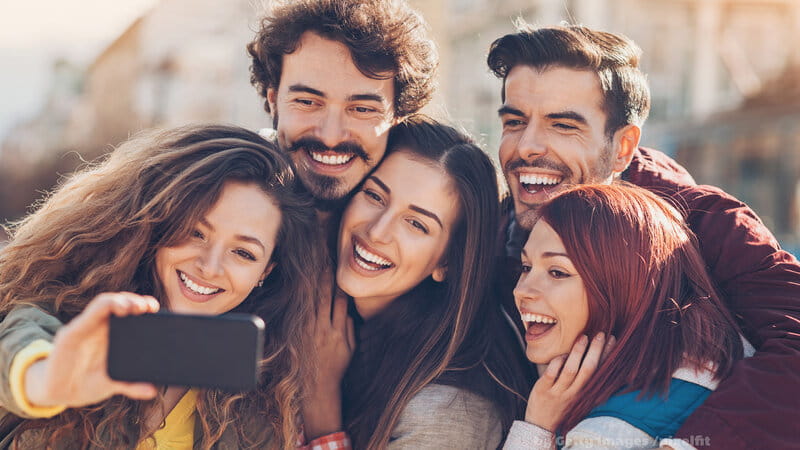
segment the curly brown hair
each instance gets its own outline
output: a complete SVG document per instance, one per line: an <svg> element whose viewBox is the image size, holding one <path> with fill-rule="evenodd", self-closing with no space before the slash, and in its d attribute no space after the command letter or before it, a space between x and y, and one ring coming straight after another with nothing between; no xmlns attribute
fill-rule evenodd
<svg viewBox="0 0 800 450"><path fill-rule="evenodd" d="M251 82L265 100L265 111L271 113L267 95L268 88L277 89L281 78L283 55L296 51L304 32L313 32L324 38L342 43L347 47L358 70L368 78L385 79L393 75L395 92L394 105L395 116L401 118L418 111L430 101L434 88L434 77L438 59L434 44L426 35L426 23L419 13L409 7L405 0L294 0L273 2L270 12L263 18L255 39L246 47L252 59Z"/></svg>
<svg viewBox="0 0 800 450"><path fill-rule="evenodd" d="M26 303L46 309L65 323L80 313L91 299L101 292L128 291L160 297L162 289L154 271L156 250L180 243L217 200L226 182L233 180L255 184L271 197L281 211L281 222L272 259L277 264L261 287L256 287L235 311L258 314L268 324L259 390L247 393L230 393L214 390L202 390L197 401L197 418L203 431L199 441L202 448L210 448L225 435L235 431L239 447L295 447L297 436L298 397L303 390L308 366L303 360L312 350L303 331L314 308L316 279L322 268L321 246L314 241L316 218L310 199L295 190L296 181L291 163L273 144L245 129L223 126L192 126L164 132L143 134L121 145L105 159L71 176L29 216L11 227L14 239L0 252L0 315ZM69 441L79 448L95 445L107 448L131 447L142 439L139 419L151 404L117 396L90 407L70 409L51 419L26 421L22 426L45 440L36 444L39 448Z"/></svg>

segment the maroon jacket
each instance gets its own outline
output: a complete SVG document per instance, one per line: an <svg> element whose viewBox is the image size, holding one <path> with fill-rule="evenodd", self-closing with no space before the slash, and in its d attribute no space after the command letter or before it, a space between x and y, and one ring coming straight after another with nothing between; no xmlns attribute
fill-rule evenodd
<svg viewBox="0 0 800 450"><path fill-rule="evenodd" d="M737 362L732 373L684 423L676 435L699 448L749 449L754 448L784 449L800 447L800 263L790 254L782 250L772 234L749 207L718 188L696 184L690 174L672 159L657 150L640 148L629 167L622 175L622 179L650 190L685 208L687 223L698 238L700 249L712 279L740 325L744 336L758 349L754 356ZM514 256L512 241L519 241L519 236L511 240L507 233L515 228L506 226L504 236L507 251L512 249L512 257L506 256L495 287L508 296L515 283ZM505 308L514 308L508 297L502 297ZM507 218L513 217L513 203L506 202L510 214Z"/></svg>
<svg viewBox="0 0 800 450"><path fill-rule="evenodd" d="M696 185L687 171L661 152L641 148L621 178L675 201L686 208L688 225L698 238L700 249L712 279L742 328L742 333L758 349L754 356L737 362L732 373L684 423L677 435L698 447L709 445L714 448L797 448L800 444L800 263L790 254L782 250L773 235L748 206L716 187Z"/></svg>

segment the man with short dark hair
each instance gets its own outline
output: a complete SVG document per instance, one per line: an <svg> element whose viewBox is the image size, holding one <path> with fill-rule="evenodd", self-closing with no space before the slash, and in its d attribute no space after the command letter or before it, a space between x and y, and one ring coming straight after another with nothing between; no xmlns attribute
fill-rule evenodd
<svg viewBox="0 0 800 450"><path fill-rule="evenodd" d="M623 36L578 26L534 28L523 25L518 32L499 38L492 44L488 58L489 67L503 82L500 116L503 129L498 156L512 195L507 202L508 222L504 236L508 258L517 260L540 205L572 184L607 183L619 178L650 190L686 208L686 221L699 240L702 254L722 297L741 324L741 332L758 349L753 357L738 361L733 372L683 424L677 435L684 444L722 448L788 448L797 445L800 389L800 263L791 255L781 249L774 237L748 206L715 187L697 185L685 169L660 152L639 147L641 128L649 112L650 98L646 80L638 67L640 48ZM513 269L507 269L503 283L507 300L514 285Z"/></svg>
<svg viewBox="0 0 800 450"><path fill-rule="evenodd" d="M422 107L432 98L434 72L438 61L433 43L426 35L424 19L403 0L311 0L278 3L264 19L256 37L247 47L252 59L251 80L265 100L265 110L272 115L278 144L290 154L297 167L300 179L317 201L320 210L338 210L352 191L381 160L385 152L389 128Z"/></svg>

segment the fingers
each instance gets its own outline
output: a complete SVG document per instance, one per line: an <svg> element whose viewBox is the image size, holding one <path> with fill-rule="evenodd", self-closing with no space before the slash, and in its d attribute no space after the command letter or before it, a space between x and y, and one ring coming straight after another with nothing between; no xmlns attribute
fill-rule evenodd
<svg viewBox="0 0 800 450"><path fill-rule="evenodd" d="M340 330L344 333L345 332L347 316L347 308L348 304L347 299L344 294L338 293L333 300L333 310L332 325L335 329Z"/></svg>
<svg viewBox="0 0 800 450"><path fill-rule="evenodd" d="M544 373L540 378L540 380L544 380L546 385L547 384L551 385L554 384L559 375L566 360L568 355L559 355L550 361Z"/></svg>
<svg viewBox="0 0 800 450"><path fill-rule="evenodd" d="M320 277L320 296L318 305L317 318L323 318L330 319L332 312L334 280L331 270L324 270Z"/></svg>
<svg viewBox="0 0 800 450"><path fill-rule="evenodd" d="M616 345L616 340L615 336L611 335L608 339L603 350L600 360L601 363L606 360L606 359Z"/></svg>
<svg viewBox="0 0 800 450"><path fill-rule="evenodd" d="M589 343L587 335L581 335L576 341L573 346L555 383L563 389L565 389L571 385L577 375L581 365L581 361Z"/></svg>
<svg viewBox="0 0 800 450"><path fill-rule="evenodd" d="M355 333L354 326L354 322L352 318L348 316L347 321L347 343L349 348L351 352L355 349L356 343Z"/></svg>
<svg viewBox="0 0 800 450"><path fill-rule="evenodd" d="M119 394L135 400L149 400L154 398L157 394L157 389L154 385L149 383L129 382L123 382L113 381L113 389L116 394Z"/></svg>
<svg viewBox="0 0 800 450"><path fill-rule="evenodd" d="M87 305L86 309L73 320L69 325L71 329L75 328L88 331L107 324L109 316L113 314L117 316L138 315L146 313L154 313L158 311L160 307L159 303L152 296L144 296L127 292L116 292L114 293L103 293L98 295Z"/></svg>
<svg viewBox="0 0 800 450"><path fill-rule="evenodd" d="M604 333L599 332L592 340L580 366L580 368L574 380L573 385L579 388L583 386L594 373L598 366L601 360L601 356L605 346L606 342Z"/></svg>

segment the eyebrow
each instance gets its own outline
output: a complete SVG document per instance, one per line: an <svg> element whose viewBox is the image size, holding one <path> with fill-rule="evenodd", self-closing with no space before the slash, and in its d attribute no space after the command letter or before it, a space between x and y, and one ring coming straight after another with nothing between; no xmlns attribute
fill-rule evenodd
<svg viewBox="0 0 800 450"><path fill-rule="evenodd" d="M385 99L382 95L376 94L355 94L348 97L347 101L351 102L358 101L374 101L380 103L385 103Z"/></svg>
<svg viewBox="0 0 800 450"><path fill-rule="evenodd" d="M306 93L325 98L327 96L324 92L301 83L290 85L287 91L292 92L297 92ZM351 102L356 101L373 101L383 103L387 100L382 95L369 93L365 93L363 94L354 94L347 97L347 101Z"/></svg>
<svg viewBox="0 0 800 450"><path fill-rule="evenodd" d="M234 236L237 240L252 243L257 245L261 248L262 252L266 252L266 249L262 242L257 238L252 236L238 234ZM216 229L204 218L200 218L199 222L213 232Z"/></svg>
<svg viewBox="0 0 800 450"><path fill-rule="evenodd" d="M568 255L564 253L558 252L544 252L542 255L543 258L554 257L558 256L565 257L568 259L570 259ZM524 248L523 248L521 252L525 257L528 257L527 253Z"/></svg>
<svg viewBox="0 0 800 450"><path fill-rule="evenodd" d="M510 114L525 117L524 113L520 110L510 106L505 105L498 109L498 115Z"/></svg>
<svg viewBox="0 0 800 450"><path fill-rule="evenodd" d="M430 218L437 222L440 228L444 229L443 224L438 216L434 213L418 206L411 204L413 205L409 205L409 209L413 210ZM372 180L374 182L380 186L387 194L391 194L391 189L375 175L371 175L368 179Z"/></svg>
<svg viewBox="0 0 800 450"><path fill-rule="evenodd" d="M568 110L560 112L547 114L546 117L552 120L564 119L573 120L585 125L589 123L584 116L577 112ZM498 109L498 115L502 116L507 114L525 117L525 115L520 109L505 105Z"/></svg>
<svg viewBox="0 0 800 450"><path fill-rule="evenodd" d="M302 84L294 84L288 87L288 92L302 92L311 94L316 96L323 97L327 97L323 92L306 85Z"/></svg>
<svg viewBox="0 0 800 450"><path fill-rule="evenodd" d="M545 116L550 119L566 119L575 121L585 125L588 123L585 117L581 114L574 111L562 111L564 112L552 113Z"/></svg>

